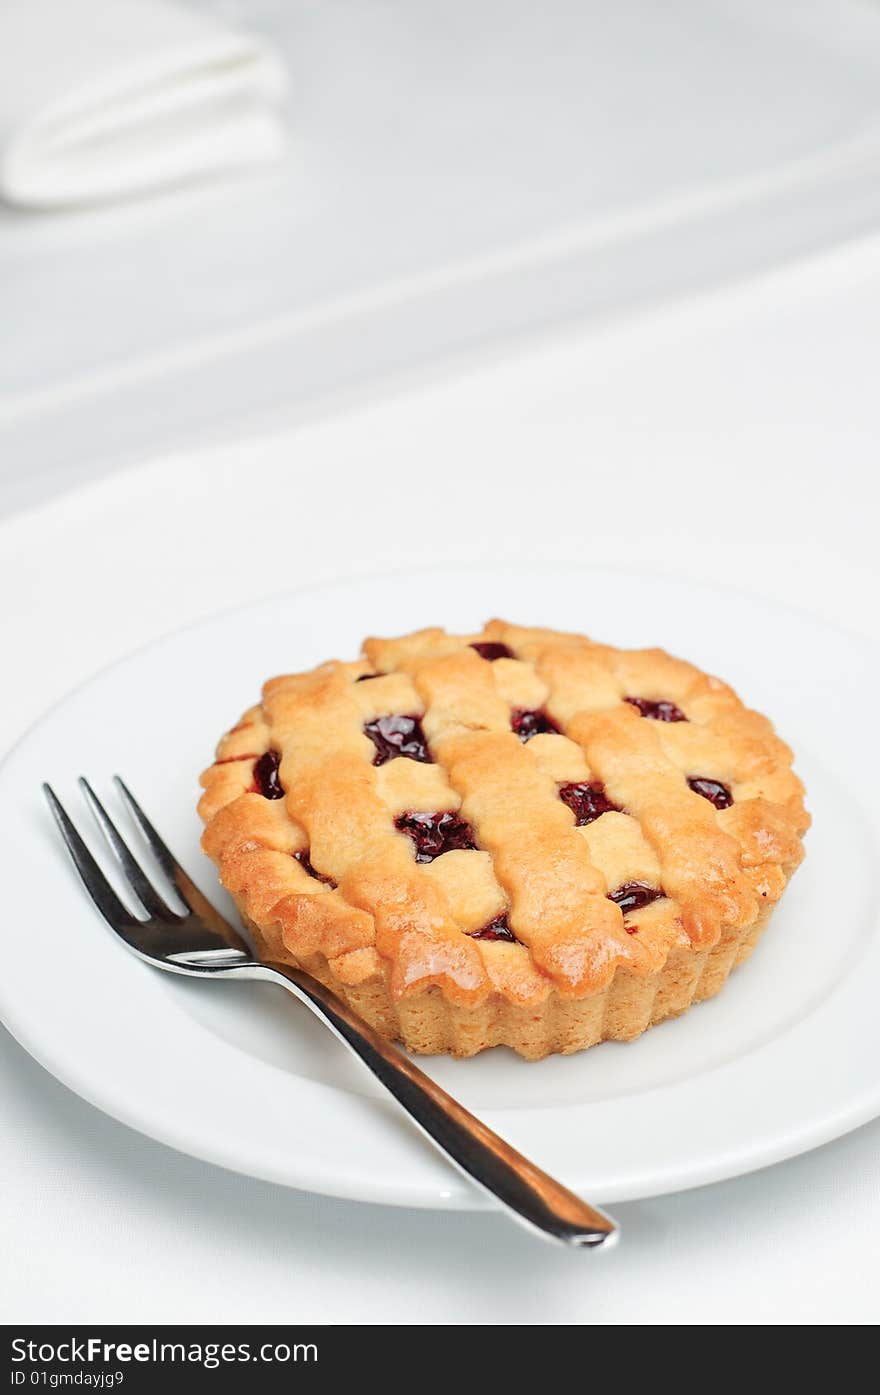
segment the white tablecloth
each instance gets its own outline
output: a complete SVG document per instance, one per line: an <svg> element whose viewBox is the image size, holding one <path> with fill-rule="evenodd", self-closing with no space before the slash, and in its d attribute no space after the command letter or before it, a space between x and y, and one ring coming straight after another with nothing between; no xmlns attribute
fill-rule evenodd
<svg viewBox="0 0 880 1395"><path fill-rule="evenodd" d="M0 526L0 644L7 661L0 699L6 738L100 664L168 629L230 604L314 578L467 558L607 560L745 587L875 635L878 572L876 455L880 410L876 386L876 341L880 312L880 244L865 244L628 327L551 342L409 393L315 419L287 435L235 441L202 456L178 455L109 477ZM619 1206L624 1242L609 1256L556 1252L494 1216L395 1212L290 1192L216 1170L145 1140L78 1101L5 1038L1 1055L0 1186L3 1232L0 1307L7 1321L294 1321L559 1323L870 1321L879 1315L873 1264L880 1245L879 1122L813 1153L758 1174L675 1197ZM40 940L37 888L32 925L6 928ZM870 723L878 695L866 694L863 712Z"/></svg>

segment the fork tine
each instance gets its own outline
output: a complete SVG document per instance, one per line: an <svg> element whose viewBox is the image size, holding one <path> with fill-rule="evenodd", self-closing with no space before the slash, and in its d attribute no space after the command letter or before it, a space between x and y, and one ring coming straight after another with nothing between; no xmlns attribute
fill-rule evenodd
<svg viewBox="0 0 880 1395"><path fill-rule="evenodd" d="M238 940L238 935L201 892L171 852L118 773L113 778L121 796L158 862L169 878L184 904L210 927L227 937L231 931Z"/></svg>
<svg viewBox="0 0 880 1395"><path fill-rule="evenodd" d="M84 842L49 784L44 782L42 786L43 791L75 867L90 897L112 929L120 934L140 924L119 898L106 878Z"/></svg>
<svg viewBox="0 0 880 1395"><path fill-rule="evenodd" d="M138 899L149 915L163 920L180 919L178 913L172 910L158 893L136 860L89 783L84 777L79 777L79 784L93 815Z"/></svg>

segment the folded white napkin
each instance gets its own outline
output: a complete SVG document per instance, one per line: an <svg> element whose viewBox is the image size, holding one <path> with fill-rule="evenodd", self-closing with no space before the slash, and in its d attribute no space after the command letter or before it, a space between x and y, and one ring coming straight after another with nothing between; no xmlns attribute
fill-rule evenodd
<svg viewBox="0 0 880 1395"><path fill-rule="evenodd" d="M111 199L279 155L284 137L280 109L286 86L285 71L265 41L227 28L203 14L163 0L0 0L0 197L17 204L48 207Z"/></svg>

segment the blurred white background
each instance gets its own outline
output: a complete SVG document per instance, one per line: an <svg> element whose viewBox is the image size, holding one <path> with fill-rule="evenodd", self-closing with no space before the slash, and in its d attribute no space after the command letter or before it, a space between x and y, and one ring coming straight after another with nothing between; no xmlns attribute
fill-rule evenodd
<svg viewBox="0 0 880 1395"><path fill-rule="evenodd" d="M289 72L288 147L280 164L139 199L51 215L0 206L0 463L0 510L36 500L83 477L180 442L221 439L254 423L279 423L318 403L433 367L448 356L510 343L511 337L566 325L593 326L760 271L870 231L880 216L880 8L870 0L673 0L662 7L640 0L615 5L555 0L537 7L515 0L274 0L187 0L190 7L258 31L273 44Z"/></svg>
<svg viewBox="0 0 880 1395"><path fill-rule="evenodd" d="M155 635L227 605L308 580L418 563L491 558L614 562L743 587L876 637L880 283L880 7L872 0L624 0L618 4L509 0L187 0L191 7L264 36L289 72L285 153L277 163L120 202L48 212L0 203L0 637L9 661L2 711L8 739L81 678ZM202 1166L132 1134L65 1092L6 1037L0 1055L4 1253L0 1298L7 1320L633 1322L870 1322L878 1317L873 1269L880 1238L876 1123L811 1155L735 1182L620 1209L627 1241L601 1266L532 1246L493 1217L401 1214L286 1192ZM874 781L874 750L866 753L866 799Z"/></svg>

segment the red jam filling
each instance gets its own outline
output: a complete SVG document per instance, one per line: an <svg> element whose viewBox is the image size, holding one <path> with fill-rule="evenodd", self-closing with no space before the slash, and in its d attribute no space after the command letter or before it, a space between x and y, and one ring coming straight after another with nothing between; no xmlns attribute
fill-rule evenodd
<svg viewBox="0 0 880 1395"><path fill-rule="evenodd" d="M372 765L379 766L394 758L403 757L426 763L433 763L419 716L392 714L382 716L364 725L364 731L377 749Z"/></svg>
<svg viewBox="0 0 880 1395"><path fill-rule="evenodd" d="M537 734L558 734L559 729L548 715L540 710L514 709L511 714L511 728L524 744Z"/></svg>
<svg viewBox="0 0 880 1395"><path fill-rule="evenodd" d="M473 643L470 647L476 651L482 658L490 662L503 658L514 658L513 652L505 645L497 642L482 641Z"/></svg>
<svg viewBox="0 0 880 1395"><path fill-rule="evenodd" d="M483 927L469 935L473 939L495 941L499 940L518 943L515 936L509 926L506 912L491 921Z"/></svg>
<svg viewBox="0 0 880 1395"><path fill-rule="evenodd" d="M253 792L258 792L268 799L278 799L284 797L284 790L280 782L279 771L281 757L279 752L275 750L269 750L256 761L253 773L254 777Z"/></svg>
<svg viewBox="0 0 880 1395"><path fill-rule="evenodd" d="M318 872L313 866L311 862L307 851L301 851L293 854L294 857L308 874L315 879L334 889L337 884L333 879Z"/></svg>
<svg viewBox="0 0 880 1395"><path fill-rule="evenodd" d="M444 853L453 850L472 850L476 848L473 831L470 825L455 813L447 812L408 812L401 815L395 820L395 827L409 836L415 845L416 862L429 863Z"/></svg>
<svg viewBox="0 0 880 1395"><path fill-rule="evenodd" d="M636 910L640 910L664 896L664 892L660 889L641 882L634 881L623 884L608 894L608 898L618 905L624 915Z"/></svg>
<svg viewBox="0 0 880 1395"><path fill-rule="evenodd" d="M667 700L652 700L638 697L628 696L623 700L635 707L643 717L664 722L680 722L689 720L677 705Z"/></svg>
<svg viewBox="0 0 880 1395"><path fill-rule="evenodd" d="M734 802L733 796L729 788L721 782L705 777L690 777L687 782L691 790L702 796L710 802L718 809L725 809L731 806Z"/></svg>
<svg viewBox="0 0 880 1395"><path fill-rule="evenodd" d="M571 783L560 786L559 797L574 813L577 826L585 826L597 819L603 814L611 811L622 812L619 806L615 805L607 796L604 786L600 783Z"/></svg>

